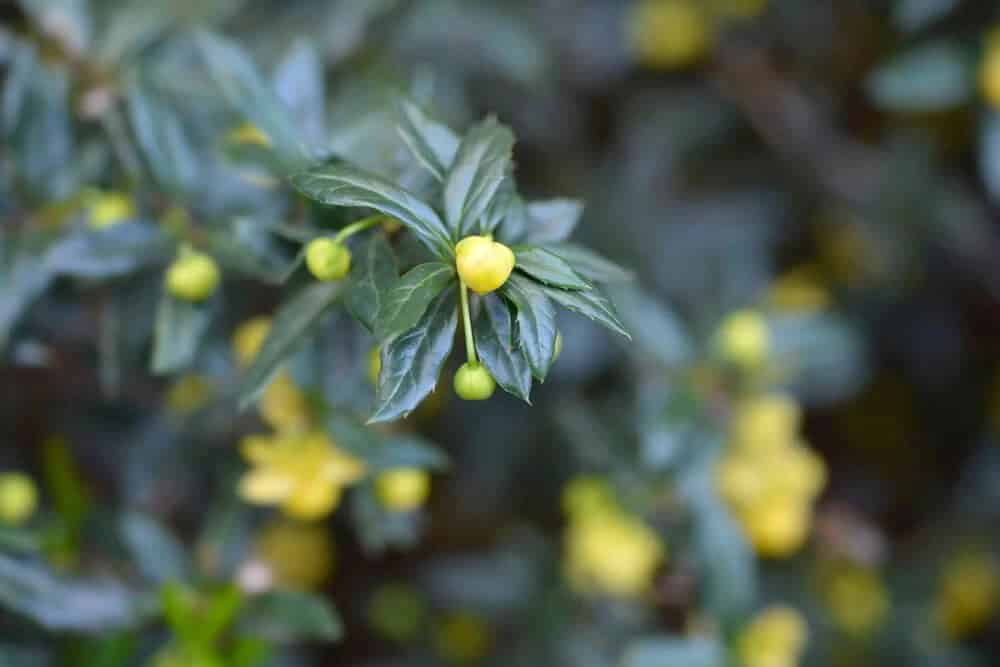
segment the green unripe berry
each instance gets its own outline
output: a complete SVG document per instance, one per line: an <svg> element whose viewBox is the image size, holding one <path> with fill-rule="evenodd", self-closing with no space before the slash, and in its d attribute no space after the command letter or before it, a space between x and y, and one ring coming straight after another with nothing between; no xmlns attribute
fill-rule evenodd
<svg viewBox="0 0 1000 667"><path fill-rule="evenodd" d="M467 362L459 368L454 377L454 388L457 395L466 400L485 400L491 397L497 384L486 368L477 362Z"/></svg>
<svg viewBox="0 0 1000 667"><path fill-rule="evenodd" d="M166 274L166 287L168 292L177 299L195 303L204 301L214 293L220 281L220 271L215 261L209 255L192 251L182 253L169 267Z"/></svg>
<svg viewBox="0 0 1000 667"><path fill-rule="evenodd" d="M32 479L23 473L11 472L7 473L0 473L0 524L19 524L27 520L34 512L37 506L37 491Z"/></svg>
<svg viewBox="0 0 1000 667"><path fill-rule="evenodd" d="M328 238L319 238L312 241L306 246L306 263L309 270L314 277L322 281L330 281L342 279L348 273L351 263L351 253L344 245Z"/></svg>

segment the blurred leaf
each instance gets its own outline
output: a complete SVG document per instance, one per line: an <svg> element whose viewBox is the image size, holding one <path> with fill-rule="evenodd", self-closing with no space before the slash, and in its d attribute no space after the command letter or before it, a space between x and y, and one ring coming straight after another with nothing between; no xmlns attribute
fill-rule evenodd
<svg viewBox="0 0 1000 667"><path fill-rule="evenodd" d="M636 345L645 353L668 368L675 368L691 360L695 352L694 343L683 323L674 311L636 287L624 286L611 292L624 324L633 335Z"/></svg>
<svg viewBox="0 0 1000 667"><path fill-rule="evenodd" d="M452 265L439 262L431 262L418 265L398 278L386 295L376 322L376 338L380 343L392 337L409 331L421 318L432 301L446 288L454 283L455 270Z"/></svg>
<svg viewBox="0 0 1000 667"><path fill-rule="evenodd" d="M84 521L91 509L91 498L80 471L73 458L72 452L67 441L62 436L52 436L43 441L42 450L43 474L47 489L52 498L59 517L65 528L69 544L65 545L75 552Z"/></svg>
<svg viewBox="0 0 1000 667"><path fill-rule="evenodd" d="M0 351L4 350L8 344L11 333L29 307L45 290L51 282L52 276L45 268L44 263L26 253L17 253L10 265L0 273L3 287L0 291Z"/></svg>
<svg viewBox="0 0 1000 667"><path fill-rule="evenodd" d="M286 105L305 138L315 144L326 141L325 118L325 110L326 96L323 67L319 54L313 44L303 39L298 39L292 46L274 73L274 85L278 98Z"/></svg>
<svg viewBox="0 0 1000 667"><path fill-rule="evenodd" d="M302 343L313 327L329 310L341 294L344 284L340 281L330 282L317 282L310 284L283 304L275 314L268 335L251 365L241 379L237 393L240 409L244 409L250 405L269 381L281 363Z"/></svg>
<svg viewBox="0 0 1000 667"><path fill-rule="evenodd" d="M620 320L612 303L596 289L585 291L568 291L543 285L539 287L545 295L558 304L572 311L582 315L631 340L630 335Z"/></svg>
<svg viewBox="0 0 1000 667"><path fill-rule="evenodd" d="M148 516L134 512L123 514L119 521L119 530L135 564L146 579L155 584L159 584L169 581L188 581L193 571L192 565L182 544L156 521Z"/></svg>
<svg viewBox="0 0 1000 667"><path fill-rule="evenodd" d="M530 394L532 382L531 368L522 352L514 344L514 325L510 311L505 301L496 295L488 294L480 300L482 307L474 325L477 352L480 359L500 386L506 391L530 404Z"/></svg>
<svg viewBox="0 0 1000 667"><path fill-rule="evenodd" d="M960 0L896 0L893 15L894 22L898 28L905 32L913 32L919 30L936 21L943 18L960 4Z"/></svg>
<svg viewBox="0 0 1000 667"><path fill-rule="evenodd" d="M350 313L370 331L374 332L377 318L390 289L396 282L399 274L395 256L384 235L376 232L353 258L345 301L346 306Z"/></svg>
<svg viewBox="0 0 1000 667"><path fill-rule="evenodd" d="M0 553L0 603L14 612L26 616L47 629L57 631L101 632L137 626L146 620L148 612L141 603L140 598L113 580L101 580L69 579L58 576L38 563L16 560Z"/></svg>
<svg viewBox="0 0 1000 667"><path fill-rule="evenodd" d="M992 112L980 124L979 162L981 177L992 199L996 202L1000 202L1000 113Z"/></svg>
<svg viewBox="0 0 1000 667"><path fill-rule="evenodd" d="M281 284L287 280L299 263L299 258L290 258L288 253L281 248L264 226L251 219L239 217L232 220L222 228L210 230L207 235L205 247L223 266L273 284Z"/></svg>
<svg viewBox="0 0 1000 667"><path fill-rule="evenodd" d="M346 164L320 166L294 175L290 179L293 186L305 196L328 206L353 206L371 208L397 219L412 232L432 253L441 258L449 258L452 254L448 231L444 223L432 208L411 193L382 178Z"/></svg>
<svg viewBox="0 0 1000 667"><path fill-rule="evenodd" d="M620 667L723 667L727 665L726 651L718 642L708 639L686 639L666 637L662 638L652 637L634 641L627 647Z"/></svg>
<svg viewBox="0 0 1000 667"><path fill-rule="evenodd" d="M409 331L390 340L380 348L382 365L376 392L375 407L368 423L389 421L408 414L435 388L442 367L452 347L457 323L457 305L454 290L446 290L436 297L415 327Z"/></svg>
<svg viewBox="0 0 1000 667"><path fill-rule="evenodd" d="M974 91L974 69L967 54L960 45L950 42L933 42L896 56L871 74L866 82L866 88L875 105L883 110L897 112L930 112L946 110L965 103L970 99Z"/></svg>
<svg viewBox="0 0 1000 667"><path fill-rule="evenodd" d="M178 21L175 1L169 0L125 0L108 13L109 23L97 40L99 46L96 59L106 64L118 63L128 56L135 54L155 41Z"/></svg>
<svg viewBox="0 0 1000 667"><path fill-rule="evenodd" d="M568 263L576 273L589 280L598 283L614 283L629 282L634 280L634 275L629 271L606 259L588 248L572 243L548 243L545 247Z"/></svg>
<svg viewBox="0 0 1000 667"><path fill-rule="evenodd" d="M336 641L342 636L343 630L341 620L333 608L321 597L303 592L275 591L250 598L241 616L240 623L242 632L280 643L311 641Z"/></svg>
<svg viewBox="0 0 1000 667"><path fill-rule="evenodd" d="M551 199L553 200L531 202L526 205L530 222L525 231L524 242L530 244L541 244L561 242L569 238L576 226L583 212L583 205L579 200L563 199Z"/></svg>
<svg viewBox="0 0 1000 667"><path fill-rule="evenodd" d="M162 97L143 89L138 83L132 83L127 89L128 109L131 126L146 166L158 185L165 190L176 193L190 193L199 182L200 160L179 117Z"/></svg>
<svg viewBox="0 0 1000 667"><path fill-rule="evenodd" d="M210 303L193 303L175 298L164 291L161 297L157 310L154 331L153 354L151 364L152 373L167 374L182 370L193 362L198 352L201 341L208 327L210 319Z"/></svg>
<svg viewBox="0 0 1000 667"><path fill-rule="evenodd" d="M529 275L536 280L555 287L572 290L591 290L591 285L579 276L570 266L567 262L555 254L542 248L526 246L514 246L516 261L515 268Z"/></svg>
<svg viewBox="0 0 1000 667"><path fill-rule="evenodd" d="M49 247L44 256L45 268L53 274L85 278L106 278L130 273L141 268L166 261L173 253L173 242L163 234L160 226L144 221L130 221L113 225L104 229L81 228L59 239Z"/></svg>
<svg viewBox="0 0 1000 667"><path fill-rule="evenodd" d="M38 551L40 546L38 538L34 533L27 529L0 525L0 551L4 551L25 554L29 554Z"/></svg>
<svg viewBox="0 0 1000 667"><path fill-rule="evenodd" d="M387 509L378 498L371 483L366 483L355 489L350 498L350 512L351 520L365 553L372 556L381 554L390 549L409 549L416 545L420 535L419 512L398 512Z"/></svg>
<svg viewBox="0 0 1000 667"><path fill-rule="evenodd" d="M212 593L199 619L197 630L200 645L206 646L211 645L232 625L244 604L244 598L242 592L233 585L227 585L220 590Z"/></svg>
<svg viewBox="0 0 1000 667"><path fill-rule="evenodd" d="M772 318L769 324L773 357L790 371L788 383L795 394L804 402L815 405L829 404L847 399L864 386L869 376L869 361L867 352L856 328L843 318L832 314L818 314L813 316L794 315Z"/></svg>
<svg viewBox="0 0 1000 667"><path fill-rule="evenodd" d="M501 289L503 294L517 307L517 328L519 345L527 360L535 377L543 381L547 375L549 369L554 360L557 331L555 321L555 308L536 283L519 275L512 275Z"/></svg>
<svg viewBox="0 0 1000 667"><path fill-rule="evenodd" d="M405 434L389 437L379 442L371 444L362 454L372 474L382 471L400 468L417 468L441 471L447 469L450 464L448 456L436 446L416 435Z"/></svg>
<svg viewBox="0 0 1000 667"><path fill-rule="evenodd" d="M302 136L290 111L271 90L248 55L233 42L207 31L198 31L197 42L204 62L213 80L232 109L245 118L267 136L284 169L289 172L301 168L310 161L310 155L302 141Z"/></svg>
<svg viewBox="0 0 1000 667"><path fill-rule="evenodd" d="M400 106L401 121L396 129L415 158L440 181L444 181L446 174L453 163L460 143L459 137L448 127L431 119L419 107L408 100L403 100Z"/></svg>
<svg viewBox="0 0 1000 667"><path fill-rule="evenodd" d="M446 174L443 191L443 200L447 223L453 239L458 240L472 232L482 215L486 212L506 174L511 161L514 138L511 131L497 122L495 118L489 118L468 131L461 141L454 160Z"/></svg>

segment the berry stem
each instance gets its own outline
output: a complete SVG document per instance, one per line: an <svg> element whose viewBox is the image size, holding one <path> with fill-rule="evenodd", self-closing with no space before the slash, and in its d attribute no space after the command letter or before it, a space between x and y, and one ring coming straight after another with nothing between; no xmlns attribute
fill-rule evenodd
<svg viewBox="0 0 1000 667"><path fill-rule="evenodd" d="M362 219L348 225L340 230L333 239L335 243L341 243L349 237L357 233L365 230L369 228L382 223L387 217L381 214L377 214Z"/></svg>
<svg viewBox="0 0 1000 667"><path fill-rule="evenodd" d="M460 298L464 329L466 349L468 361L474 363L478 362L474 341L471 323L471 319L468 294L468 289L464 281L460 281Z"/></svg>

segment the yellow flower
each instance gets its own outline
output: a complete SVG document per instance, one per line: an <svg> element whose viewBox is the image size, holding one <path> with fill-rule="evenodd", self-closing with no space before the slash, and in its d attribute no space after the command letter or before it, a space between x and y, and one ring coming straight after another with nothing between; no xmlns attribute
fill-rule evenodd
<svg viewBox="0 0 1000 667"><path fill-rule="evenodd" d="M471 289L479 294L487 294L501 287L509 277L515 265L515 254L505 245L495 241L489 236L473 236L464 237L455 247L457 270L462 281Z"/></svg>
<svg viewBox="0 0 1000 667"><path fill-rule="evenodd" d="M459 612L448 615L435 627L434 640L437 651L446 661L454 663L471 663L480 660L489 652L492 642L489 629L485 621L477 615L467 612Z"/></svg>
<svg viewBox="0 0 1000 667"><path fill-rule="evenodd" d="M658 567L664 559L665 551L659 537L640 520L617 508L579 514L571 518L565 537L565 573L572 587L580 593L606 593L614 596L631 597L639 596L647 590Z"/></svg>
<svg viewBox="0 0 1000 667"><path fill-rule="evenodd" d="M779 558L790 556L801 548L808 536L811 525L812 515L810 503L794 498L774 496L741 511L738 516L748 538L758 554L764 557Z"/></svg>
<svg viewBox="0 0 1000 667"><path fill-rule="evenodd" d="M206 405L213 395L213 385L209 378L203 375L191 373L182 376L172 383L166 394L165 403L169 412L176 415L183 416L193 413Z"/></svg>
<svg viewBox="0 0 1000 667"><path fill-rule="evenodd" d="M802 267L789 271L774 282L768 290L766 297L766 302L770 308L777 311L797 313L813 313L827 308L831 301L829 292L821 283L817 277L814 269L807 267Z"/></svg>
<svg viewBox="0 0 1000 667"><path fill-rule="evenodd" d="M722 360L744 370L752 370L760 366L766 359L769 351L770 341L768 326L764 317L759 312L748 310L741 310L732 313L724 319L716 335L716 345Z"/></svg>
<svg viewBox="0 0 1000 667"><path fill-rule="evenodd" d="M271 147L272 143L269 137L255 125L249 122L245 122L229 131L226 136L226 141L230 143L245 145L255 145L267 148Z"/></svg>
<svg viewBox="0 0 1000 667"><path fill-rule="evenodd" d="M88 199L89 219L90 225L96 229L103 229L133 218L137 216L134 201L130 195L119 192L108 192L94 191Z"/></svg>
<svg viewBox="0 0 1000 667"><path fill-rule="evenodd" d="M244 322L236 329L232 339L232 348L238 363L241 367L247 367L253 361L264 342L270 330L271 322L270 318L265 316L258 316Z"/></svg>
<svg viewBox="0 0 1000 667"><path fill-rule="evenodd" d="M808 637L808 627L806 621L797 610L783 606L773 606L758 614L742 632L737 641L737 652L743 667L795 667L804 651Z"/></svg>
<svg viewBox="0 0 1000 667"><path fill-rule="evenodd" d="M761 453L773 452L791 445L796 439L800 424L801 412L796 401L790 397L782 394L769 394L744 401L738 405L733 416L733 437L735 446L751 451Z"/></svg>
<svg viewBox="0 0 1000 667"><path fill-rule="evenodd" d="M408 586L401 584L386 584L375 591L368 605L368 617L370 625L381 635L394 642L409 642L416 638L427 612L425 605L416 592Z"/></svg>
<svg viewBox="0 0 1000 667"><path fill-rule="evenodd" d="M876 571L865 568L840 566L831 573L824 586L826 600L832 617L837 627L851 635L861 637L869 635L884 619L889 608L889 597L887 589Z"/></svg>
<svg viewBox="0 0 1000 667"><path fill-rule="evenodd" d="M32 479L26 474L15 472L0 473L0 523L15 525L25 522L34 514L38 503L38 495L36 487Z"/></svg>
<svg viewBox="0 0 1000 667"><path fill-rule="evenodd" d="M1000 109L1000 41L992 36L988 41L983 61L980 68L980 86L985 99L992 107Z"/></svg>
<svg viewBox="0 0 1000 667"><path fill-rule="evenodd" d="M385 507L391 510L403 512L415 510L423 505L430 493L430 476L426 471L414 468L401 468L387 471L379 474L375 481L375 487L378 498Z"/></svg>
<svg viewBox="0 0 1000 667"><path fill-rule="evenodd" d="M340 449L322 432L280 433L273 436L247 436L242 443L242 452L253 467L240 481L240 494L248 502L265 505L280 505L285 513L294 518L306 520L323 517L335 509L339 501L343 488L359 480L366 472L364 463Z"/></svg>
<svg viewBox="0 0 1000 667"><path fill-rule="evenodd" d="M570 515L582 515L603 510L614 507L614 500L612 491L606 480L594 476L578 476L570 481L563 489L562 500L563 511Z"/></svg>
<svg viewBox="0 0 1000 667"><path fill-rule="evenodd" d="M711 25L701 7L693 0L639 0L632 8L628 18L628 30L631 46L640 62L653 68L672 69L687 67L703 58L713 38Z"/></svg>
<svg viewBox="0 0 1000 667"><path fill-rule="evenodd" d="M335 545L329 532L323 524L305 523L281 519L266 526L257 539L256 551L260 558L269 568L274 581L280 586L300 590L314 590L328 580L334 569L336 557Z"/></svg>
<svg viewBox="0 0 1000 667"><path fill-rule="evenodd" d="M279 370L273 379L264 390L258 403L258 408L261 418L274 429L280 431L301 431L308 428L311 422L311 412L307 397L297 386L289 373L285 370Z"/></svg>
<svg viewBox="0 0 1000 667"><path fill-rule="evenodd" d="M988 623L995 612L1000 591L1000 567L995 557L990 554L981 552L970 552L957 557L946 565L940 586L940 592L935 611L939 623L951 637L960 638L976 633Z"/></svg>

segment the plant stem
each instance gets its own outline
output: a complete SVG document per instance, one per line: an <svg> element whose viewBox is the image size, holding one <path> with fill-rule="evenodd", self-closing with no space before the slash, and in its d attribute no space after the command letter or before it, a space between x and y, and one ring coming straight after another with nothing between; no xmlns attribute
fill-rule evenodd
<svg viewBox="0 0 1000 667"><path fill-rule="evenodd" d="M460 281L460 297L463 321L467 356L469 362L476 363L478 360L476 353L471 323L471 319L468 294L468 289L464 281Z"/></svg>
<svg viewBox="0 0 1000 667"><path fill-rule="evenodd" d="M333 239L335 243L340 243L352 235L359 232L374 226L380 224L385 220L386 216L380 214L376 214L362 219L348 225L340 230Z"/></svg>

